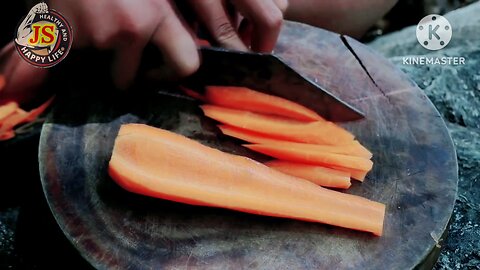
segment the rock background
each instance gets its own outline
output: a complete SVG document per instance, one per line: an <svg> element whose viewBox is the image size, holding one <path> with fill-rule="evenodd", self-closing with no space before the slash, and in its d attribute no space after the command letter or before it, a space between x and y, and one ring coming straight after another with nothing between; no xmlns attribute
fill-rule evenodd
<svg viewBox="0 0 480 270"><path fill-rule="evenodd" d="M443 116L456 146L459 166L459 180L458 195L447 238L435 269L480 269L480 3L476 3L447 14L446 18L450 21L453 31L453 38L446 48L439 51L429 51L425 49L416 41L415 26L378 38L369 45L382 53L413 79L432 101ZM466 64L461 66L419 65L403 65L403 57L411 56L429 56L433 57L454 56L462 56L466 58Z"/></svg>

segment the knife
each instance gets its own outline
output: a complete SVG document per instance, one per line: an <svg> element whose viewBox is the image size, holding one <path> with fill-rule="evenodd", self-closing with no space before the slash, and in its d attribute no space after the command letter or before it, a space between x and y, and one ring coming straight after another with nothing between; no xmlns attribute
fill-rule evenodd
<svg viewBox="0 0 480 270"><path fill-rule="evenodd" d="M327 120L335 122L341 122L357 120L364 118L364 114L352 106L341 100L320 86L296 71L279 57L273 54L246 52L228 50L223 48L207 47L200 48L202 61L198 71L184 81L184 85L196 89L203 89L203 86L210 85L240 86L247 87L269 94L275 95L303 105L315 111Z"/></svg>

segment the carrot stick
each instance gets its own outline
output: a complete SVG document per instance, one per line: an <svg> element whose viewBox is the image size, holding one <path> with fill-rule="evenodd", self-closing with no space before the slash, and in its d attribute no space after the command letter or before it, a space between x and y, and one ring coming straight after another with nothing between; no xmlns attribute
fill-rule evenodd
<svg viewBox="0 0 480 270"><path fill-rule="evenodd" d="M219 129L221 130L223 134L248 142L253 143L265 144L276 143L282 143L286 141L275 139L269 138L262 134L247 130L227 125L218 125Z"/></svg>
<svg viewBox="0 0 480 270"><path fill-rule="evenodd" d="M351 186L350 177L350 173L340 171L325 167L312 165L288 162L287 161L274 160L264 164L269 167L289 175L305 179L310 181L321 186L327 187L347 189Z"/></svg>
<svg viewBox="0 0 480 270"><path fill-rule="evenodd" d="M9 102L3 105L0 105L0 128L1 126L3 121L9 116L14 113L17 108L18 108L18 104L15 102Z"/></svg>
<svg viewBox="0 0 480 270"><path fill-rule="evenodd" d="M206 98L199 93L191 89L181 86L179 86L180 90L181 90L188 96L196 100L200 100L201 101L206 102Z"/></svg>
<svg viewBox="0 0 480 270"><path fill-rule="evenodd" d="M0 141L5 141L11 139L15 137L15 132L12 130L6 130L8 131L0 132Z"/></svg>
<svg viewBox="0 0 480 270"><path fill-rule="evenodd" d="M196 45L200 47L211 47L211 46L210 42L204 39L196 38L195 41Z"/></svg>
<svg viewBox="0 0 480 270"><path fill-rule="evenodd" d="M292 148L288 146L276 144L257 144L253 145L243 145L252 150L278 159L295 162L315 165L328 166L335 166L358 170L367 171L371 170L373 165L372 161L366 158L359 157L327 152L319 151L314 149Z"/></svg>
<svg viewBox="0 0 480 270"><path fill-rule="evenodd" d="M294 149L299 149L299 151L305 150L309 151L313 151L326 152L347 155L355 156L364 158L368 159L372 158L372 154L369 150L364 147L357 141L353 141L351 144L341 145L324 145L312 144L289 142L282 142L281 145L287 147ZM271 144L279 144L278 142Z"/></svg>
<svg viewBox="0 0 480 270"><path fill-rule="evenodd" d="M5 118L0 125L0 133L5 132L9 130L13 130L14 127L20 124L28 122L26 120L28 116L28 113L23 110L19 108L17 108L14 113Z"/></svg>
<svg viewBox="0 0 480 270"><path fill-rule="evenodd" d="M314 121L325 120L315 112L299 104L283 98L259 92L243 87L221 86L207 86L205 96L208 103L229 108L248 111L265 114L271 114L301 121Z"/></svg>
<svg viewBox="0 0 480 270"><path fill-rule="evenodd" d="M29 112L26 112L20 108L17 107L14 112L5 118L0 122L0 133L8 131L21 124L30 122L34 121L37 117L45 111L53 101L54 97L52 97L44 103L38 107L34 109Z"/></svg>
<svg viewBox="0 0 480 270"><path fill-rule="evenodd" d="M357 170L349 168L334 166L329 165L328 167L334 169L334 170L343 171L349 173L351 176L351 178L359 181L362 182L365 180L366 176L369 172L370 171L361 170Z"/></svg>
<svg viewBox="0 0 480 270"><path fill-rule="evenodd" d="M321 121L307 123L278 117L259 114L251 112L225 108L212 105L203 105L201 107L205 115L222 123L252 131L262 134L272 138L298 142L303 142L307 143L336 145L349 144L355 139L352 134L331 122Z"/></svg>
<svg viewBox="0 0 480 270"><path fill-rule="evenodd" d="M28 116L25 121L29 122L33 121L45 111L51 104L55 98L54 96L53 96L41 105L38 107L32 110L28 113Z"/></svg>
<svg viewBox="0 0 480 270"><path fill-rule="evenodd" d="M119 185L128 191L148 196L197 205L211 206L276 217L283 217L329 224L364 231L371 232L376 235L382 235L385 205L356 196L322 188L306 180L286 175L248 158L225 153L171 132L139 124L122 125L116 140L109 166L109 174Z"/></svg>
<svg viewBox="0 0 480 270"><path fill-rule="evenodd" d="M218 125L223 134L243 140L252 143L257 144L280 145L292 148L304 149L311 150L315 150L323 152L327 152L341 154L363 157L369 159L372 157L372 153L367 149L361 145L358 141L354 141L350 144L342 145L324 145L312 144L300 143L278 140L280 139L273 139L269 138L264 135L254 132L226 125Z"/></svg>

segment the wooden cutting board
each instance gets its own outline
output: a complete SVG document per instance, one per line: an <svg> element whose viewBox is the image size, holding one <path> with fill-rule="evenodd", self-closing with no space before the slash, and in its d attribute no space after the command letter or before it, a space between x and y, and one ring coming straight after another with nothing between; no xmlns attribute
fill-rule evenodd
<svg viewBox="0 0 480 270"><path fill-rule="evenodd" d="M431 266L432 251L440 245L454 205L457 186L457 162L452 142L442 119L429 100L412 81L382 57L352 39L301 24L286 23L275 52L299 71L364 112L367 119L344 125L374 153L375 166L363 184L355 183L347 192L387 204L384 235L380 237L326 225L244 214L226 210L185 205L131 194L118 187L107 175L107 167L116 134L122 123L141 122L171 130L222 150L262 160L264 158L241 147L239 141L221 135L212 120L203 117L197 103L168 87L158 87L159 92L143 91L150 86L138 87L133 94L120 93L111 87L107 70L91 64L88 69L81 69L73 55L69 60L73 67L53 84L59 93L56 107L42 131L39 156L41 178L47 200L59 225L67 237L86 259L96 268L131 269L410 269Z"/></svg>

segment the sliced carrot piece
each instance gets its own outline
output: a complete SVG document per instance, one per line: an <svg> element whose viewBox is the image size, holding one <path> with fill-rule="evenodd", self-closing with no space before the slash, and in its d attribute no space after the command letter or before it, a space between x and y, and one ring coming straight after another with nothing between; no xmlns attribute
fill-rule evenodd
<svg viewBox="0 0 480 270"><path fill-rule="evenodd" d="M116 140L109 166L109 174L119 185L128 191L144 195L191 204L219 207L257 214L279 217L284 217L329 224L364 231L371 232L376 235L382 235L385 210L385 205L356 196L322 188L306 180L286 175L245 157L231 155L203 145L180 135L167 131L139 124L122 125Z"/></svg>
<svg viewBox="0 0 480 270"><path fill-rule="evenodd" d="M361 145L358 141L354 141L350 144L342 145L324 145L312 144L300 143L284 141L277 139L273 139L269 138L264 135L254 132L226 125L218 125L223 134L243 140L252 143L257 144L280 145L287 146L291 148L295 148L311 150L318 150L316 151L335 153L355 156L362 157L369 159L372 157L372 153L367 149Z"/></svg>
<svg viewBox="0 0 480 270"><path fill-rule="evenodd" d="M18 107L18 104L15 102L9 102L3 105L0 105L0 127L2 124L3 120L15 112L15 111Z"/></svg>
<svg viewBox="0 0 480 270"><path fill-rule="evenodd" d="M8 131L0 132L0 141L5 141L11 139L15 137L15 132L12 130L6 130Z"/></svg>
<svg viewBox="0 0 480 270"><path fill-rule="evenodd" d="M55 97L52 97L38 107L34 109L29 112L26 121L29 122L33 121L45 111L51 104L54 101Z"/></svg>
<svg viewBox="0 0 480 270"><path fill-rule="evenodd" d="M6 84L6 80L4 75L0 74L0 92L3 90Z"/></svg>
<svg viewBox="0 0 480 270"><path fill-rule="evenodd" d="M199 46L207 47L211 47L211 46L210 42L204 39L196 38L195 41L196 45Z"/></svg>
<svg viewBox="0 0 480 270"><path fill-rule="evenodd" d="M297 163L290 162L277 160L264 163L269 167L284 173L290 175L308 180L316 184L326 187L338 188L347 189L351 186L350 177L350 173L336 170L320 166Z"/></svg>
<svg viewBox="0 0 480 270"><path fill-rule="evenodd" d="M283 98L263 93L244 87L222 86L207 86L205 94L208 103L229 108L249 111L258 113L269 114L280 116L301 121L314 121L325 120L315 112L299 104Z"/></svg>
<svg viewBox="0 0 480 270"><path fill-rule="evenodd" d="M254 151L282 160L283 160L308 164L325 166L330 167L327 165L341 167L365 171L371 170L373 165L372 161L366 158L359 157L340 154L327 152L318 151L314 149L291 148L288 146L276 144L275 145L263 144L255 144L253 145L243 145L246 147Z"/></svg>
<svg viewBox="0 0 480 270"><path fill-rule="evenodd" d="M251 112L232 109L211 105L203 105L201 107L205 115L222 123L252 131L274 138L291 141L319 144L339 145L344 144L350 144L355 139L352 134L331 122L321 121L307 123L278 117L259 114Z"/></svg>
<svg viewBox="0 0 480 270"><path fill-rule="evenodd" d="M351 144L341 145L324 145L312 144L289 142L282 142L281 145L285 147L289 147L293 149L299 149L299 151L305 150L309 151L313 151L326 152L347 155L355 156L364 158L368 159L372 158L372 154L369 150L364 147L357 141L353 141ZM276 144L280 144L279 143L272 143L272 145Z"/></svg>
<svg viewBox="0 0 480 270"><path fill-rule="evenodd" d="M179 86L180 90L183 92L188 96L194 99L199 100L205 102L206 102L206 98L199 93L191 89L181 86Z"/></svg>
<svg viewBox="0 0 480 270"><path fill-rule="evenodd" d="M25 123L31 122L35 120L38 116L44 112L53 101L54 97L52 97L44 103L35 109L34 109L29 112L27 112L17 107L15 111L7 117L3 119L0 123L0 132L3 132L12 129L16 126Z"/></svg>
<svg viewBox="0 0 480 270"><path fill-rule="evenodd" d="M357 170L349 168L340 167L336 166L329 166L331 165L327 166L333 169L350 173L352 179L358 180L358 181L362 182L365 180L366 176L369 172L370 171L361 170Z"/></svg>
<svg viewBox="0 0 480 270"><path fill-rule="evenodd" d="M247 130L227 125L218 125L219 129L221 130L223 134L248 142L253 143L266 144L281 143L286 142L281 140L269 138L262 134Z"/></svg>
<svg viewBox="0 0 480 270"><path fill-rule="evenodd" d="M28 118L28 113L23 110L19 108L17 108L14 113L5 118L2 122L0 126L0 133L6 131L11 130L16 126L20 124L29 122L25 120Z"/></svg>

